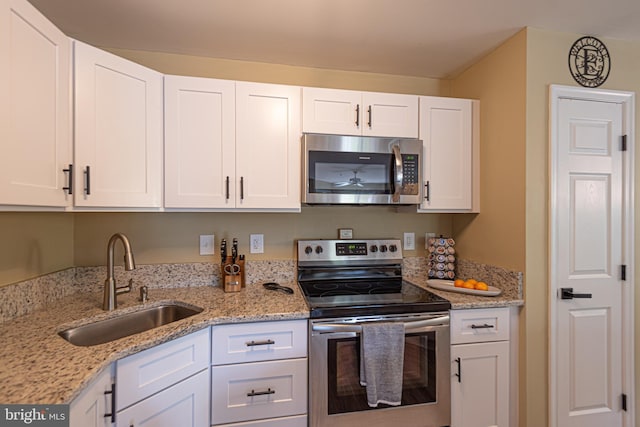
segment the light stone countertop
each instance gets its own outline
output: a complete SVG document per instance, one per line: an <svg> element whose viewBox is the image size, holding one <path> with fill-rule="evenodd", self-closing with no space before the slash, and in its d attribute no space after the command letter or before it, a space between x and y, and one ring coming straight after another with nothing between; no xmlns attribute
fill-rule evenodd
<svg viewBox="0 0 640 427"><path fill-rule="evenodd" d="M135 271L137 285L149 285L149 300L145 306L152 306L167 302L181 302L204 308L202 312L186 319L108 343L89 347L74 346L58 336L58 331L137 309L142 305L137 300L137 290L118 296L118 311L109 313L101 309L102 300L101 279L104 275L104 268L80 268L51 275L0 289L0 343L0 403L45 404L70 403L103 370L116 360L216 324L302 319L309 318L309 309L295 280L295 267L292 261L271 261L248 266L248 285L240 292L226 294L219 285L218 268L206 263L199 264L142 266ZM458 265L462 275L489 281L504 290L501 296L484 297L437 290L427 286L423 257L405 260L404 273L407 280L449 300L453 309L523 306L521 273L461 260ZM293 295L266 290L260 285L265 277L295 289ZM128 272L118 272L120 283L126 283ZM92 284L82 288L79 283Z"/></svg>
<svg viewBox="0 0 640 427"><path fill-rule="evenodd" d="M69 327L112 316L117 312L106 312L101 309L102 294L82 292L60 299L53 304L0 325L0 338L2 345L0 356L0 403L49 404L68 403L81 392L90 381L111 363L124 357L216 324L297 319L309 318L309 310L296 283L281 283L295 290L293 295L264 289L260 284L250 284L240 292L226 293L218 286L185 287L170 289L150 289L147 306L158 305L163 302L178 301L204 308L202 312L191 317L148 331L107 343L89 347L74 346L56 334ZM133 311L141 305L137 300L137 292L118 295L118 312Z"/></svg>

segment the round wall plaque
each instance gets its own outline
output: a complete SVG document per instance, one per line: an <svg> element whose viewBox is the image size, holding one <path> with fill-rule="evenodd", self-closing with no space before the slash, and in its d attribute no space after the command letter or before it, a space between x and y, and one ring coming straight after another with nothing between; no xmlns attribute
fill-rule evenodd
<svg viewBox="0 0 640 427"><path fill-rule="evenodd" d="M571 47L568 58L570 72L576 82L585 87L595 88L603 84L609 75L611 63L609 53L605 45L599 39L590 36L586 36L577 40Z"/></svg>

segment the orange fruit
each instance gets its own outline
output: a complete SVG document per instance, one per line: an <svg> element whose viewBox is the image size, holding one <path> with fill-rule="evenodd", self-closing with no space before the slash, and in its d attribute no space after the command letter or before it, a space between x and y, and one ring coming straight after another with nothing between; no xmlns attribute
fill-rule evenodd
<svg viewBox="0 0 640 427"><path fill-rule="evenodd" d="M475 289L478 290L487 291L488 289L488 285L484 282L480 281L482 282L477 282L474 286Z"/></svg>
<svg viewBox="0 0 640 427"><path fill-rule="evenodd" d="M473 282L470 280L468 280L463 283L462 287L468 289L474 289L475 285L474 280Z"/></svg>
<svg viewBox="0 0 640 427"><path fill-rule="evenodd" d="M464 285L464 280L460 279L455 279L454 282L454 286L457 287L462 287L463 283Z"/></svg>
<svg viewBox="0 0 640 427"><path fill-rule="evenodd" d="M466 282L470 283L475 285L477 282L478 281L472 278L469 279L467 279Z"/></svg>

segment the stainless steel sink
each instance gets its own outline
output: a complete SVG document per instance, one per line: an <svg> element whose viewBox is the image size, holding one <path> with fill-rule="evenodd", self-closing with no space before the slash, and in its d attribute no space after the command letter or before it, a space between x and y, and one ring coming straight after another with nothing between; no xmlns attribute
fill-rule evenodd
<svg viewBox="0 0 640 427"><path fill-rule="evenodd" d="M59 332L60 336L72 344L79 346L91 346L105 343L142 332L186 318L202 312L203 308L186 306L172 303L146 308L133 312L124 313L118 316L75 327Z"/></svg>

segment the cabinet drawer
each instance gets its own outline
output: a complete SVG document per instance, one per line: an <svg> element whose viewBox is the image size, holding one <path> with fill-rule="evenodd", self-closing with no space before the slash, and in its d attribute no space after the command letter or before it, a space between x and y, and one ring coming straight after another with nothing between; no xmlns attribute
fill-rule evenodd
<svg viewBox="0 0 640 427"><path fill-rule="evenodd" d="M451 344L458 344L478 342L500 341L509 339L509 307L502 308L482 309L456 310L451 310L450 314L451 324Z"/></svg>
<svg viewBox="0 0 640 427"><path fill-rule="evenodd" d="M219 427L308 427L307 415L300 415L298 416L278 418L260 420L237 423L220 425Z"/></svg>
<svg viewBox="0 0 640 427"><path fill-rule="evenodd" d="M293 321L261 322L257 323L235 324L216 326L212 327L212 364L217 365L258 361L292 358L307 357L307 320L295 320Z"/></svg>
<svg viewBox="0 0 640 427"><path fill-rule="evenodd" d="M304 414L307 412L307 358L294 359L212 367L212 397L211 416L212 424L220 424Z"/></svg>
<svg viewBox="0 0 640 427"><path fill-rule="evenodd" d="M194 333L160 345L120 360L116 362L116 408L120 410L184 379L208 367L209 363L209 328Z"/></svg>

